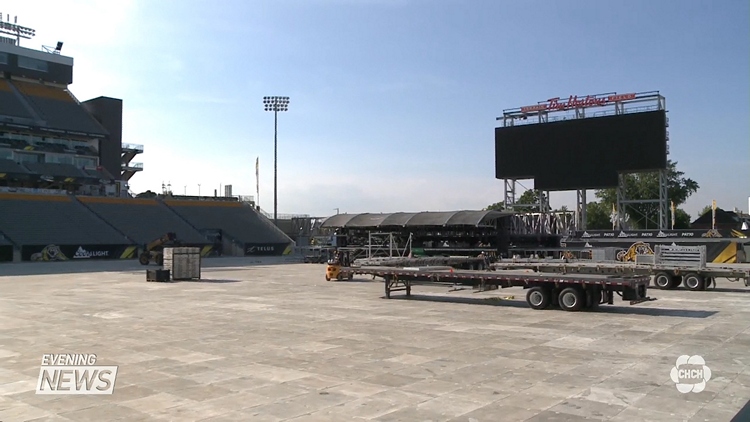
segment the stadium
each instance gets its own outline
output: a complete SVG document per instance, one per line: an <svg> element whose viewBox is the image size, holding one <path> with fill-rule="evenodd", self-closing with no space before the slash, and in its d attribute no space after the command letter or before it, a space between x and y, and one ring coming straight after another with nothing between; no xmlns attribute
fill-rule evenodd
<svg viewBox="0 0 750 422"><path fill-rule="evenodd" d="M644 58L644 38L632 37L641 20L662 28L666 19L684 20L681 37L718 31L709 10L700 11L708 25L693 28L694 15L607 4L594 19L583 14L596 5L564 4L545 25L538 6L527 5L529 18L514 12L526 5L401 4L390 12L358 17L353 5L219 4L203 15L190 6L149 4L137 13L99 3L67 7L92 10L75 25L55 14L58 24L107 37L93 26L105 21L129 53L97 39L135 67L121 69L149 91L79 100L72 91L74 59L62 54L63 44L38 50L20 47L20 38L35 32L0 17L0 40L0 375L0 421L286 421L290 422L395 421L485 422L492 421L750 421L750 314L745 305L750 288L750 214L708 206L693 222L687 211L676 227L675 209L686 202L671 186L669 122L665 96L659 91L565 95L506 110L494 122L486 110L499 108L476 94L504 103L549 87L535 73L558 76L570 90L597 84L581 68L606 69L606 52L613 49L625 74L639 69L615 42L619 31ZM164 166L180 160L171 151L205 139L196 128L227 133L204 146L203 165L212 151L223 150L210 161L238 178L247 167L241 144L234 150L229 137L235 129L260 140L260 101L249 114L244 100L276 85L307 103L288 135L304 165L294 169L295 155L283 153L282 179L294 178L299 186L331 178L331 184L308 184L307 193L282 180L280 192L297 208L337 210L325 216L277 214L277 111L285 111L290 97L263 97L265 111L274 111L274 171L273 216L260 209L257 196L234 195L231 184L205 196L176 195L169 182L158 192L138 190L154 149ZM128 139L131 128L155 138L156 129L128 111L129 97L145 99L166 134L147 146ZM410 180L397 155L431 178L435 203L408 192ZM447 169L424 149L402 147L416 137L442 152L441 137L460 144ZM560 27L578 40L579 25L589 33L602 21L610 33L603 45L571 43L559 35ZM522 50L546 57L540 62L494 45L479 53L468 48L516 38L523 33ZM403 73L413 73L453 105L434 97L403 101L415 90ZM215 166L167 168L171 177L219 177ZM454 93L439 63L426 60L431 52L460 66ZM567 52L543 32L548 27L570 53L587 52L569 68L550 52ZM385 73L396 62L398 85L382 84L354 63ZM662 82L651 73L639 80L614 73L605 82L641 86ZM661 85L676 99L701 83L686 74L682 85ZM400 103L383 112L365 113L370 97L384 98ZM569 192L571 209L550 205L550 193ZM140 39L106 19L107 10L143 35ZM374 164L358 182L354 154ZM182 127L169 121L184 110L200 115ZM332 124L373 132L346 139ZM683 128L692 114L676 108L674 126ZM108 51L82 49L75 57L107 57ZM402 148L382 148L390 129ZM653 42L652 50L664 62L670 49ZM472 209L438 209L443 204L479 204ZM336 89L351 91L357 103L336 96ZM434 105L419 122L417 104ZM64 38L78 48L82 41L70 30ZM319 92L324 72L337 80ZM447 32L452 42L442 42L431 26ZM349 189L366 181L372 193ZM571 11L587 25L570 24ZM197 33L193 19L212 31ZM326 23L338 13L344 25ZM420 62L437 77L420 74ZM628 25L611 25L613 14ZM378 148L392 160L377 160ZM457 12L440 18L448 5Z"/></svg>
<svg viewBox="0 0 750 422"><path fill-rule="evenodd" d="M56 48L39 51L4 42L0 44L0 219L0 261L50 261L92 259L137 259L145 252L162 247L169 242L201 248L201 256L260 256L289 254L292 250L293 240L269 220L255 204L252 198L236 196L210 197L175 196L168 193L151 198L135 198L127 183L144 170L142 164L132 161L145 150L142 145L124 143L122 137L123 100L103 96L80 102L68 88L73 81L73 58L61 54L62 42Z"/></svg>

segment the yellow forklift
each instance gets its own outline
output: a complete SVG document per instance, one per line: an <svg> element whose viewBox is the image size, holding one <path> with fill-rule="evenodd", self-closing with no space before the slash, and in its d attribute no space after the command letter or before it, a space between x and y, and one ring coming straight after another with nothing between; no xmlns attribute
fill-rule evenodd
<svg viewBox="0 0 750 422"><path fill-rule="evenodd" d="M325 279L328 281L335 279L340 281L344 279L340 269L343 267L349 267L351 264L349 251L335 250L332 258L328 260ZM353 274L350 273L347 278L349 280L353 280Z"/></svg>
<svg viewBox="0 0 750 422"><path fill-rule="evenodd" d="M177 240L176 234L172 232L169 232L157 239L144 246L144 250L139 256L139 262L143 265L148 265L152 261L160 266L163 264L163 250L165 246L179 246L179 242Z"/></svg>

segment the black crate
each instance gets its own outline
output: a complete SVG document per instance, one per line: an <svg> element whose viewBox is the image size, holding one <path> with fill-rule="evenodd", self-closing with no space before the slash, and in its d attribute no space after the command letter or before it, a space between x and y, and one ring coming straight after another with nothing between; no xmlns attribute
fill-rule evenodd
<svg viewBox="0 0 750 422"><path fill-rule="evenodd" d="M170 274L170 270L164 270L158 269L156 270L147 270L147 281L152 282L169 282L171 279Z"/></svg>

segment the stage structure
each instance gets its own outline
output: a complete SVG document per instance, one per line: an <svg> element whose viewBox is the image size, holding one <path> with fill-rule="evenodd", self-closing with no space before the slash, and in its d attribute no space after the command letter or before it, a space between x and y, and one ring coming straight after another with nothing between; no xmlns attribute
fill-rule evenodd
<svg viewBox="0 0 750 422"><path fill-rule="evenodd" d="M586 192L590 189L617 188L616 224L621 228L626 219L627 206L640 203L657 203L659 208L659 229L667 229L669 206L667 191L668 122L665 99L658 91L624 94L610 93L582 96L569 96L566 100L558 97L533 105L504 110L498 121L502 120L502 127L495 128L496 156L496 179L504 179L504 202L507 210L516 207L534 205L542 214L550 211L548 200L550 191L576 190L577 194L576 225L577 230L586 230ZM625 174L659 173L659 198L640 200L626 197ZM538 204L516 204L518 180L533 179L540 200Z"/></svg>

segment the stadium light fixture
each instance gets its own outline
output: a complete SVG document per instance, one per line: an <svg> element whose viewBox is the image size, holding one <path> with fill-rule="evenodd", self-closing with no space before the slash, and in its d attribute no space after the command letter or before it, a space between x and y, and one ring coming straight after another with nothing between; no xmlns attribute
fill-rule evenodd
<svg viewBox="0 0 750 422"><path fill-rule="evenodd" d="M7 21L5 22L2 21L2 13L0 13L0 33L15 36L17 40L16 45L20 46L20 38L29 39L35 36L35 30L31 28L25 27L17 24L18 19L17 16L14 19L14 23L10 23L10 15L6 14Z"/></svg>
<svg viewBox="0 0 750 422"><path fill-rule="evenodd" d="M278 117L277 119L278 112L288 111L289 97L281 96L265 96L263 99L264 107L265 111L272 111L274 114L274 225L278 226L277 215L277 127Z"/></svg>

